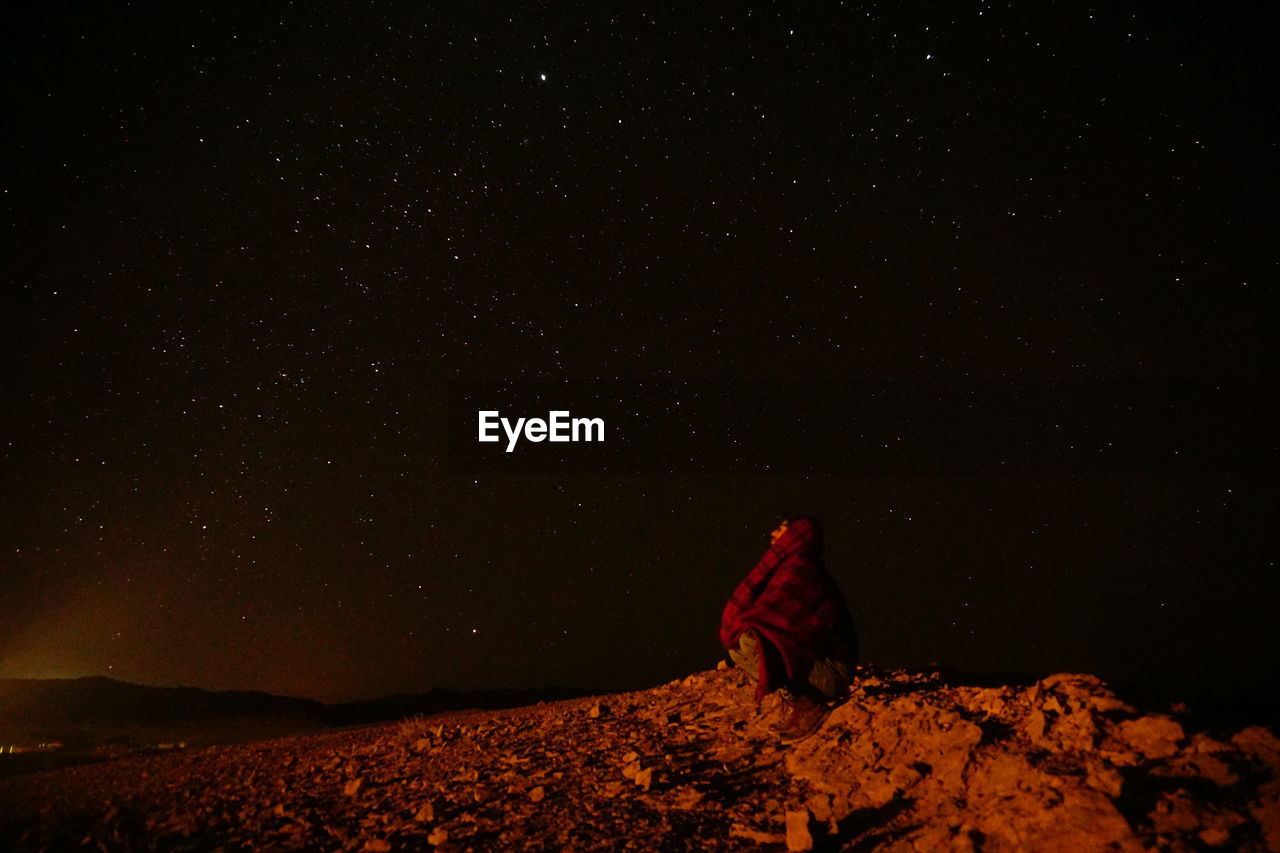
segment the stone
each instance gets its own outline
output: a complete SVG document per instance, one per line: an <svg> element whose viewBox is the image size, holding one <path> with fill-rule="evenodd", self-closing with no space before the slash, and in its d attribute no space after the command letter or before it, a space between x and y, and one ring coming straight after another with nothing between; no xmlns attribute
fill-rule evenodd
<svg viewBox="0 0 1280 853"><path fill-rule="evenodd" d="M673 791L670 800L670 806L675 809L682 810L689 810L698 806L704 798L703 793L689 786L681 786Z"/></svg>
<svg viewBox="0 0 1280 853"><path fill-rule="evenodd" d="M1152 775L1169 778L1189 778L1198 777L1207 779L1217 785L1224 787L1234 785L1239 778L1224 761L1212 754L1194 752L1185 750L1152 769Z"/></svg>
<svg viewBox="0 0 1280 853"><path fill-rule="evenodd" d="M1230 832L1221 826L1202 830L1199 834L1201 841L1208 846L1213 847L1224 846L1230 839Z"/></svg>
<svg viewBox="0 0 1280 853"><path fill-rule="evenodd" d="M786 843L788 851L807 851L813 849L813 839L809 829L809 822L810 816L808 810L790 811L785 812L786 838Z"/></svg>
<svg viewBox="0 0 1280 853"><path fill-rule="evenodd" d="M1271 767L1273 771L1280 772L1280 739L1268 729L1261 726L1251 726L1242 730L1231 738L1231 743L1239 749L1254 756Z"/></svg>
<svg viewBox="0 0 1280 853"><path fill-rule="evenodd" d="M1093 757L1086 760L1086 782L1090 788L1100 792L1113 799L1120 797L1124 782L1123 776L1118 769L1104 759Z"/></svg>
<svg viewBox="0 0 1280 853"><path fill-rule="evenodd" d="M832 817L831 799L830 795L814 792L808 798L805 804L814 820L823 823L830 821Z"/></svg>
<svg viewBox="0 0 1280 853"><path fill-rule="evenodd" d="M735 823L731 827L729 833L731 837L743 838L761 844L780 844L786 842L786 835L762 831L740 824Z"/></svg>
<svg viewBox="0 0 1280 853"><path fill-rule="evenodd" d="M1159 715L1150 715L1122 722L1113 730L1118 739L1147 759L1166 758L1176 753L1185 735L1183 727L1170 717Z"/></svg>
<svg viewBox="0 0 1280 853"><path fill-rule="evenodd" d="M1251 815L1259 826L1267 850L1280 850L1280 781L1274 780L1265 787L1270 789L1263 792L1256 801L1250 804L1249 810Z"/></svg>
<svg viewBox="0 0 1280 853"><path fill-rule="evenodd" d="M1263 728L1245 729L1229 741L1183 731L1176 716L1144 716L1114 706L1105 684L1076 676L1048 679L1035 690L950 686L920 674L872 669L881 686L836 705L816 735L780 750L738 671L701 674L692 684L508 710L450 712L448 728L428 739L423 723L406 734L403 728L366 729L80 768L0 782L0 812L7 814L27 799L30 849L59 849L62 836L87 848L144 849L149 838L220 838L227 849L305 849L382 850L381 843L447 849L652 849L670 841L673 849L882 849L896 851L1134 851L1280 850L1280 740ZM118 844L96 829L66 834L75 823L76 808L121 835ZM589 718L592 702L601 706L601 717Z"/></svg>

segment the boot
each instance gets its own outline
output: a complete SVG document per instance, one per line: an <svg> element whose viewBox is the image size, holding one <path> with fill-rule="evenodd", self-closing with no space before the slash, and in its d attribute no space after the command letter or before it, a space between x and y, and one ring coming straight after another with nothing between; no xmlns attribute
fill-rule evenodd
<svg viewBox="0 0 1280 853"><path fill-rule="evenodd" d="M810 696L802 694L793 698L791 702L791 711L785 723L778 732L784 745L804 739L818 730L829 712L829 708L823 703Z"/></svg>

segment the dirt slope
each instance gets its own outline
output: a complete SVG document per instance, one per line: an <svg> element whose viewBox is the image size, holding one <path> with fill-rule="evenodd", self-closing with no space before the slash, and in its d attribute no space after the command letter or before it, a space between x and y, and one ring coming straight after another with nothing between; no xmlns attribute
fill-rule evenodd
<svg viewBox="0 0 1280 853"><path fill-rule="evenodd" d="M303 849L362 850L689 850L814 849L899 850L1280 850L1280 740L1264 728L1245 729L1226 742L1188 732L1170 715L1139 714L1090 675L1056 675L1028 688L946 686L934 674L862 672L850 700L834 709L818 733L795 745L781 746L767 727L781 715L776 696L757 709L742 672L723 670L700 673L652 690L494 712L463 713L350 731L90 765L0 782L0 847L126 850Z"/></svg>

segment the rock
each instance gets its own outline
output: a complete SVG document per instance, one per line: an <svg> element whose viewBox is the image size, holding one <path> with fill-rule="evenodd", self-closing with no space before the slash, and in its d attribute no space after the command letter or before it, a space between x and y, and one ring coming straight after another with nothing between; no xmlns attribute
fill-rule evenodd
<svg viewBox="0 0 1280 853"><path fill-rule="evenodd" d="M1104 759L1092 756L1085 761L1086 775L1086 783L1091 788L1104 794L1113 799L1118 798L1122 791L1124 780L1119 770Z"/></svg>
<svg viewBox="0 0 1280 853"><path fill-rule="evenodd" d="M1198 831L1202 823L1202 815L1196 805L1182 789L1174 793L1164 793L1156 803L1150 815L1153 826L1157 832L1170 835L1190 833Z"/></svg>
<svg viewBox="0 0 1280 853"><path fill-rule="evenodd" d="M830 820L832 816L831 803L831 796L820 793L812 793L806 801L806 806L814 820L824 824Z"/></svg>
<svg viewBox="0 0 1280 853"><path fill-rule="evenodd" d="M728 663L722 659L717 662L717 671L724 671L728 669Z"/></svg>
<svg viewBox="0 0 1280 853"><path fill-rule="evenodd" d="M1103 681L1096 676L1086 673L1057 673L1045 677L1038 682L1038 686L1045 690L1059 689L1066 695L1084 695L1099 692L1108 692Z"/></svg>
<svg viewBox="0 0 1280 853"><path fill-rule="evenodd" d="M1034 850L1040 853L1074 853L1085 850L1107 850L1125 853L1140 853L1143 849L1126 820L1116 809L1108 797L1086 788L1065 787L1055 791L1056 777L1037 773L1040 778L1028 780L1028 789L1006 799L980 797L969 809L972 815L970 823L983 839L982 849Z"/></svg>
<svg viewBox="0 0 1280 853"><path fill-rule="evenodd" d="M949 709L919 705L917 701L905 696L887 700L873 699L864 704L851 701L831 712L821 735L802 740L789 751L784 766L798 780L809 782L814 791L835 795L832 802L835 820L841 820L855 810L881 808L900 795L913 796L912 788L926 778L931 786L938 786L950 796L962 796L965 770L982 735L982 729ZM831 749L832 738L840 743L839 749Z"/></svg>
<svg viewBox="0 0 1280 853"><path fill-rule="evenodd" d="M383 850L382 844L465 850L570 849L799 849L830 847L908 851L1111 851L1280 850L1280 740L1264 728L1246 729L1228 741L1183 731L1176 718L1126 711L1099 680L1072 675L1047 678L1033 690L952 686L915 672L862 670L874 686L837 705L816 735L782 749L762 722L761 707L781 712L776 693L758 707L746 700L750 686L741 671L711 672L658 689L493 712L459 711L430 738L424 728L372 728L83 767L0 781L0 849L12 814L31 828L23 843L31 849L62 849L60 839L116 849L178 848L214 838L227 849L304 849Z"/></svg>
<svg viewBox="0 0 1280 853"><path fill-rule="evenodd" d="M807 851L813 849L813 839L809 829L809 813L806 809L798 811L787 811L785 815L786 833L786 843L788 851Z"/></svg>
<svg viewBox="0 0 1280 853"><path fill-rule="evenodd" d="M761 844L778 844L786 842L786 835L761 831L744 825L736 823L731 826L729 834L733 837L743 838Z"/></svg>
<svg viewBox="0 0 1280 853"><path fill-rule="evenodd" d="M1186 837L1199 836L1203 842L1212 846L1219 846L1227 842L1233 829L1245 822L1245 817L1235 812L1197 801L1183 788L1171 794L1165 793L1156 803L1149 817L1156 832L1171 837Z"/></svg>
<svg viewBox="0 0 1280 853"><path fill-rule="evenodd" d="M1007 708L1008 704L1005 696L1000 692L994 689L985 689L979 691L973 696L969 707L981 712L990 717L1002 715Z"/></svg>
<svg viewBox="0 0 1280 853"><path fill-rule="evenodd" d="M1023 729L1025 734L1032 742L1039 743L1044 739L1048 723L1047 719L1043 712L1037 708L1028 715L1024 723Z"/></svg>
<svg viewBox="0 0 1280 853"><path fill-rule="evenodd" d="M391 846L388 841L381 839L371 839L366 840L361 850L370 853L385 853L391 850Z"/></svg>
<svg viewBox="0 0 1280 853"><path fill-rule="evenodd" d="M1230 839L1230 832L1224 828L1218 827L1201 831L1198 836L1204 844L1211 847L1218 847L1227 844Z"/></svg>
<svg viewBox="0 0 1280 853"><path fill-rule="evenodd" d="M1204 733L1197 733L1192 737L1187 749L1190 752L1201 754L1210 754L1230 750L1231 746Z"/></svg>
<svg viewBox="0 0 1280 853"><path fill-rule="evenodd" d="M689 786L682 786L672 791L670 802L671 808L682 810L689 810L694 808L702 802L704 795L699 791Z"/></svg>
<svg viewBox="0 0 1280 853"><path fill-rule="evenodd" d="M1181 779L1198 777L1207 779L1217 785L1224 787L1236 784L1238 777L1224 761L1212 754L1200 753L1188 749L1171 757L1164 763L1151 769L1152 775L1160 777Z"/></svg>
<svg viewBox="0 0 1280 853"><path fill-rule="evenodd" d="M1280 780L1273 779L1266 787L1257 800L1250 804L1249 809L1251 815L1259 826L1267 850L1280 850Z"/></svg>
<svg viewBox="0 0 1280 853"><path fill-rule="evenodd" d="M1280 739L1266 728L1259 726L1252 726L1242 730L1231 738L1231 743L1239 749L1250 754L1271 767L1273 771L1280 772Z"/></svg>
<svg viewBox="0 0 1280 853"><path fill-rule="evenodd" d="M1078 709L1087 709L1094 712L1101 713L1118 710L1133 711L1131 707L1117 698L1101 679L1090 674L1080 673L1058 673L1041 680L1032 690L1033 701L1050 692L1065 700L1066 705ZM1056 698L1046 695L1043 701L1062 707Z"/></svg>
<svg viewBox="0 0 1280 853"><path fill-rule="evenodd" d="M1185 736L1182 726L1168 716L1149 715L1123 722L1113 729L1117 739L1147 759L1165 758L1178 752L1178 746Z"/></svg>

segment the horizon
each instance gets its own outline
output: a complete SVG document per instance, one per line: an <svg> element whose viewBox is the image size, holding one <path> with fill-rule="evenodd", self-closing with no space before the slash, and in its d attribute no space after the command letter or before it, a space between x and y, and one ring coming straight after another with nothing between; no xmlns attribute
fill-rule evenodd
<svg viewBox="0 0 1280 853"><path fill-rule="evenodd" d="M501 685L462 688L448 685L438 685L371 695L326 699L303 695L280 693L253 687L212 687L191 683L165 684L134 681L111 675L44 676L40 677L0 675L0 682L34 682L107 681L125 685L166 690L195 690L208 693L232 693L261 694L279 698L304 700L327 706L372 702L399 697L417 697L436 692L467 693L514 693L571 692L581 696L618 694L654 689L695 674L715 671L720 663L733 667L727 654L720 661L712 665L651 684L621 685L616 687L551 685L525 686ZM1246 714L1255 713L1261 719L1280 710L1280 689L1264 681L1232 693L1224 694L1214 689L1203 687L1183 690L1131 680L1114 681L1103 678L1103 682L1122 696L1134 696L1147 703L1190 703L1193 711L1236 710ZM1055 675L1070 674L1065 671L1023 672L958 669L940 662L884 667L864 660L859 666L872 673L903 672L912 673L941 671L945 680L960 684L977 683L1031 684ZM1242 700L1249 704L1237 707L1230 704ZM1098 675L1082 671L1075 674Z"/></svg>
<svg viewBox="0 0 1280 853"><path fill-rule="evenodd" d="M593 695L592 688L576 688L557 685L548 685L532 687L504 687L456 688L442 685L418 690L404 691L345 699L325 700L307 696L277 693L262 689L242 687L209 687L192 684L161 684L132 681L113 676L92 674L78 676L50 677L0 676L0 682L44 682L107 681L130 686L169 690L193 690L209 693L261 694L277 698L302 700L329 706L364 703L400 697L416 697L438 692L467 694L472 693L532 693L574 691L584 695ZM600 694L625 692L648 689L660 685L650 685L619 690L599 690Z"/></svg>

